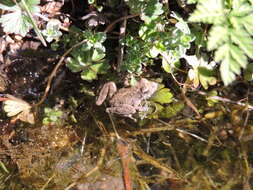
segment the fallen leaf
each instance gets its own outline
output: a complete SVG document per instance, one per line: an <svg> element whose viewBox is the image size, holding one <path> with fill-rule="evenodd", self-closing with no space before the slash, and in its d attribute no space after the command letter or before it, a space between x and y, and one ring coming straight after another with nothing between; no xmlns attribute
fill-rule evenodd
<svg viewBox="0 0 253 190"><path fill-rule="evenodd" d="M7 99L3 101L3 109L7 114L8 117L12 117L15 116L22 121L27 122L33 124L34 124L34 115L31 111L31 105L25 101L21 99L15 97L11 95L6 95Z"/></svg>

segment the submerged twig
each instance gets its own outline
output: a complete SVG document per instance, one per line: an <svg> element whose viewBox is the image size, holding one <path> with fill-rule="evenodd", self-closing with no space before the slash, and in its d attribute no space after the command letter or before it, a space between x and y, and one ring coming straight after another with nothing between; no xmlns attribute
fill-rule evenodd
<svg viewBox="0 0 253 190"><path fill-rule="evenodd" d="M117 151L120 156L123 170L123 177L125 186L125 190L132 190L132 184L130 168L131 160L131 148L130 144L122 140L117 140L116 147L117 147Z"/></svg>
<svg viewBox="0 0 253 190"><path fill-rule="evenodd" d="M179 179L183 180L183 177L182 177L173 169L162 163L161 163L151 156L147 154L139 147L135 145L133 148L134 153L139 157L155 167L160 169L166 172L172 176L170 177L170 178L178 180ZM171 177L173 176L175 176L175 177Z"/></svg>

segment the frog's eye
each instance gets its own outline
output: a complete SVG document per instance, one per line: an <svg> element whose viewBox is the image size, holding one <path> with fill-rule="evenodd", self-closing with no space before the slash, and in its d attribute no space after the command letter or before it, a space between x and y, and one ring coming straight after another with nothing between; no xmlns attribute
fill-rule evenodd
<svg viewBox="0 0 253 190"><path fill-rule="evenodd" d="M148 89L147 85L145 85L141 87L141 92L144 94L149 92L149 87Z"/></svg>

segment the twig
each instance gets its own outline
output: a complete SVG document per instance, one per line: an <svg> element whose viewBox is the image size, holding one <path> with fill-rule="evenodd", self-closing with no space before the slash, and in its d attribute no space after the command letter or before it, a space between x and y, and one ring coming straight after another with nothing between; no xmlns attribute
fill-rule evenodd
<svg viewBox="0 0 253 190"><path fill-rule="evenodd" d="M196 135L196 134L191 133L183 129L177 128L175 128L176 131L189 135L195 138L207 143L208 141L205 139L201 137ZM171 125L170 125L166 122L162 120L158 119L155 119L158 121L168 126L169 127L171 127Z"/></svg>
<svg viewBox="0 0 253 190"><path fill-rule="evenodd" d="M139 16L139 14L134 14L136 15L132 15L124 16L116 20L109 25L104 31L106 33L110 32L115 24L121 21L125 20Z"/></svg>
<svg viewBox="0 0 253 190"><path fill-rule="evenodd" d="M228 103L235 104L240 105L238 106L246 107L250 110L253 110L253 106L247 103L243 103L236 101L231 100L227 98L225 98L218 96L211 96L206 99L212 99ZM208 96L208 94L202 91L198 91L198 94L206 96Z"/></svg>
<svg viewBox="0 0 253 190"><path fill-rule="evenodd" d="M116 145L117 151L120 156L123 170L123 177L125 186L125 190L130 190L134 189L132 187L131 173L130 169L131 159L131 148L130 144L122 140L117 140L117 144Z"/></svg>
<svg viewBox="0 0 253 190"><path fill-rule="evenodd" d="M55 176L55 174L53 174L43 186L40 190L44 190L52 180Z"/></svg>
<svg viewBox="0 0 253 190"><path fill-rule="evenodd" d="M74 45L70 48L64 53L59 61L54 68L50 75L48 79L47 85L42 98L41 98L39 102L34 105L34 107L36 107L42 104L45 100L49 92L53 78L54 78L57 72L57 71L62 64L64 64L64 62L63 62L65 58L73 49L78 47L84 43L88 41L86 39Z"/></svg>

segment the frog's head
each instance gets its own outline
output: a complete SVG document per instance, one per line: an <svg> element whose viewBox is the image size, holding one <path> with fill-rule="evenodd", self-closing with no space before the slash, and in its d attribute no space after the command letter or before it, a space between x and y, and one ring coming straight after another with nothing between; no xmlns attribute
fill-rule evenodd
<svg viewBox="0 0 253 190"><path fill-rule="evenodd" d="M139 82L140 89L143 97L143 99L147 99L151 97L156 91L158 88L158 83L150 81L144 78L142 78Z"/></svg>

